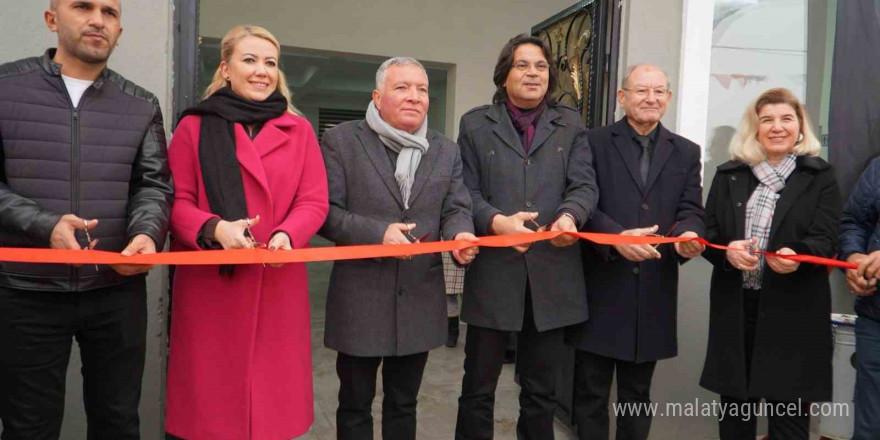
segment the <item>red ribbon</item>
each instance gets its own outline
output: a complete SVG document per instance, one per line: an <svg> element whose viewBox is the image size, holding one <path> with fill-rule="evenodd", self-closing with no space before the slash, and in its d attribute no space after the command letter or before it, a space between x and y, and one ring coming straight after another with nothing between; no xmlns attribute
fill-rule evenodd
<svg viewBox="0 0 880 440"><path fill-rule="evenodd" d="M457 240L395 245L366 245L311 248L286 251L271 251L264 249L246 249L211 251L185 251L123 256L119 253L93 250L71 250L20 248L0 248L0 261L27 263L90 264L203 265L298 263L416 255L457 250L473 246L473 242ZM477 245L481 247L508 247L553 239L563 234L604 245L661 244L689 241L693 240L716 249L744 251L710 243L701 238L638 236L580 232L545 231L541 232L496 236L480 237ZM769 252L760 252L766 256L779 257L794 261L857 270L857 265L833 259L806 255L780 255Z"/></svg>
<svg viewBox="0 0 880 440"><path fill-rule="evenodd" d="M765 256L784 258L792 261L815 264L846 269L858 269L858 264L849 263L835 259L802 254L794 255L783 255L771 252L759 251L759 253ZM694 239L707 246L720 250L747 251L742 249L736 249L721 245L713 244L701 238Z"/></svg>

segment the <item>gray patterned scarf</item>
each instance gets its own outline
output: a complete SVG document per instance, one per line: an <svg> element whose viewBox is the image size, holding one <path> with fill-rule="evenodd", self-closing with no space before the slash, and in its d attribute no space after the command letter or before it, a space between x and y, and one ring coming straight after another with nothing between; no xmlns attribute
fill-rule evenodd
<svg viewBox="0 0 880 440"><path fill-rule="evenodd" d="M366 113L366 121L370 128L375 131L386 148L398 153L396 168L394 175L399 187L405 208L409 210L409 200L416 172L423 155L427 152L429 145L426 137L427 131L427 116L420 127L413 134L394 128L382 119L375 105L371 100Z"/></svg>
<svg viewBox="0 0 880 440"><path fill-rule="evenodd" d="M788 154L779 164L774 167L765 160L751 167L753 173L758 179L760 183L751 195L747 204L745 224L746 239L757 236L758 240L756 247L765 251L768 244L772 220L776 205L787 179L796 168L796 155ZM743 273L743 288L760 290L765 261L763 255L759 255L758 270Z"/></svg>

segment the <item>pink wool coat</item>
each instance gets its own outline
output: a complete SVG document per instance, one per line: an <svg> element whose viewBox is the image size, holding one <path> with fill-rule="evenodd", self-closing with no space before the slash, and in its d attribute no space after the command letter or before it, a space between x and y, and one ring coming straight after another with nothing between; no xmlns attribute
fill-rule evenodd
<svg viewBox="0 0 880 440"><path fill-rule="evenodd" d="M173 304L167 386L166 431L188 440L275 440L290 439L304 434L313 422L313 401L309 299L305 264L288 264L279 269L259 265L237 266L232 278L219 275L217 266L181 266L176 269L173 284ZM260 223L251 229L258 241L266 243L275 232L284 231L289 235L294 249L307 247L309 240L323 223L328 211L327 181L321 153L312 128L305 118L285 114L266 123L252 142L240 124L235 125L236 145L249 217L260 216ZM201 174L198 153L200 117L188 116L180 122L169 148L169 161L176 188L171 221L174 251L199 249L195 241L204 223L215 216L210 211Z"/></svg>

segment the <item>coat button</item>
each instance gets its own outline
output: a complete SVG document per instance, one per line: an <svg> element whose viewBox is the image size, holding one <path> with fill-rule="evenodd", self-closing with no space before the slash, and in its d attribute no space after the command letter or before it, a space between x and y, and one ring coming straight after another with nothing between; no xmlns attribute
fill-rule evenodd
<svg viewBox="0 0 880 440"><path fill-rule="evenodd" d="M527 166L531 166L533 163L531 159L527 159L525 162L526 167Z"/></svg>
<svg viewBox="0 0 880 440"><path fill-rule="evenodd" d="M638 275L639 273L640 272L638 267L636 267L632 269L633 274Z"/></svg>
<svg viewBox="0 0 880 440"><path fill-rule="evenodd" d="M398 290L397 294L402 297L405 293L405 289L402 288Z"/></svg>
<svg viewBox="0 0 880 440"><path fill-rule="evenodd" d="M736 205L737 207L741 207L742 206L742 202L737 202Z"/></svg>
<svg viewBox="0 0 880 440"><path fill-rule="evenodd" d="M731 178L729 178L733 181L736 181L737 180L736 176L731 176Z"/></svg>
<svg viewBox="0 0 880 440"><path fill-rule="evenodd" d="M649 205L646 203L642 203L641 206L642 209L645 210L649 210Z"/></svg>
<svg viewBox="0 0 880 440"><path fill-rule="evenodd" d="M527 201L525 204L525 205L527 208L531 208L533 205L534 204L530 201Z"/></svg>

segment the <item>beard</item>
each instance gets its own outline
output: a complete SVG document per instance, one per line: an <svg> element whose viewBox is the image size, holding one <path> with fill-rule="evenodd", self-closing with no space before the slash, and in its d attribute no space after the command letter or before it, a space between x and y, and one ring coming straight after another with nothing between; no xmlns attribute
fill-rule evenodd
<svg viewBox="0 0 880 440"><path fill-rule="evenodd" d="M103 64L107 62L116 44L107 39L107 45L103 47L96 47L86 43L85 37L78 33L72 32L59 32L59 44L64 46L66 51L85 63L92 64Z"/></svg>

